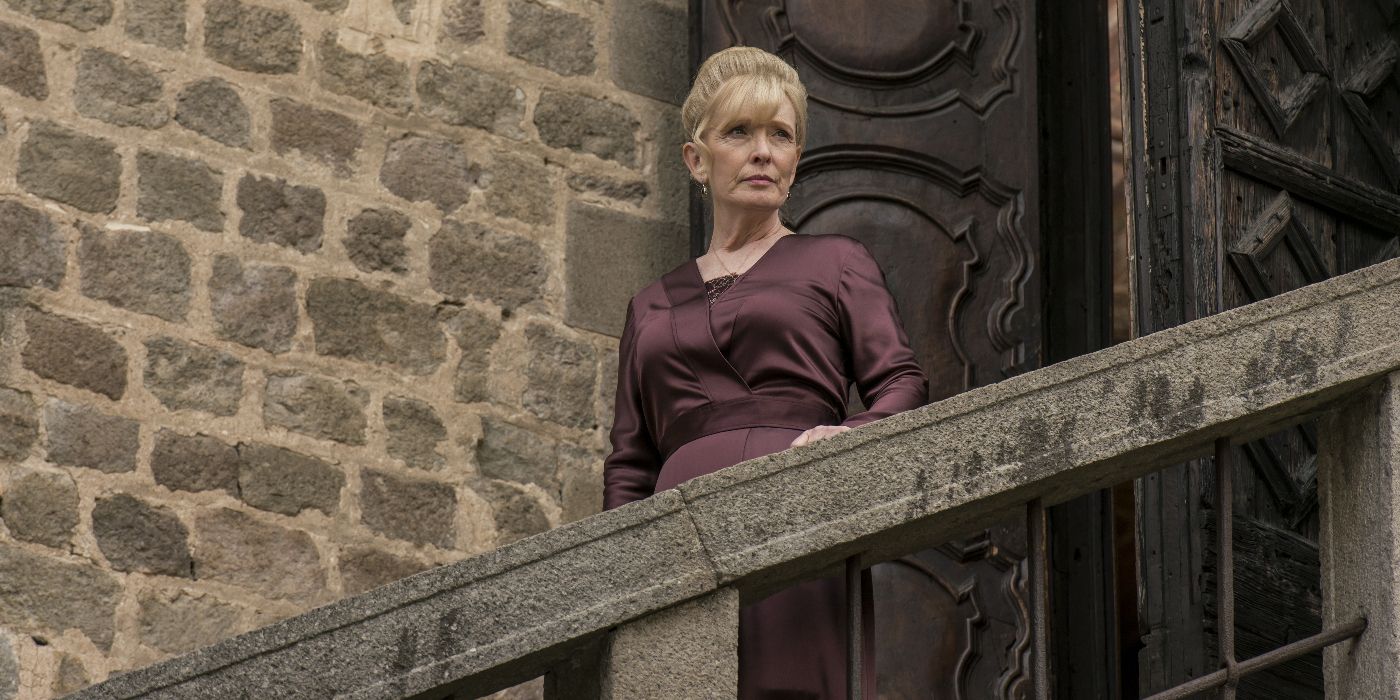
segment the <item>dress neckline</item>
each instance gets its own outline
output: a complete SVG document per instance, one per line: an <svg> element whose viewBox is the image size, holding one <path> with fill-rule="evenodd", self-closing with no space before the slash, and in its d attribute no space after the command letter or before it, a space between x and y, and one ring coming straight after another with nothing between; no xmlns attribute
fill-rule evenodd
<svg viewBox="0 0 1400 700"><path fill-rule="evenodd" d="M781 235L769 248L744 271L737 274L735 282L737 284L738 280L746 276L761 265L783 239L794 237L801 234L793 233ZM690 266L694 274L694 277L700 281L702 288L708 286L711 280L705 280L700 270L697 257L690 260Z"/></svg>

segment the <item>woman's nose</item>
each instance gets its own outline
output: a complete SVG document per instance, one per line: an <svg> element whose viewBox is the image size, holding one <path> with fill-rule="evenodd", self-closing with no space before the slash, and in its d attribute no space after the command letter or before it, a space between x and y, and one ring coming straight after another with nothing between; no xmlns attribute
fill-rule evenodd
<svg viewBox="0 0 1400 700"><path fill-rule="evenodd" d="M754 160L761 161L766 161L771 159L771 150L769 140L765 135L759 134L753 141L753 151L751 156Z"/></svg>

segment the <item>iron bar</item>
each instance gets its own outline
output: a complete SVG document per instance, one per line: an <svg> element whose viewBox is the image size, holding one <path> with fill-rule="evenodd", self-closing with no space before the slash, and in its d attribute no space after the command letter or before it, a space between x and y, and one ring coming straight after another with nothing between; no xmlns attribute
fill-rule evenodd
<svg viewBox="0 0 1400 700"><path fill-rule="evenodd" d="M862 580L859 554L846 558L845 568L847 615L847 696L849 700L861 700L863 655L862 606Z"/></svg>
<svg viewBox="0 0 1400 700"><path fill-rule="evenodd" d="M1233 548L1233 473L1230 442L1228 436L1215 440L1216 506L1218 546L1217 551L1217 633L1220 662L1226 672L1226 682L1219 695L1220 700L1235 700L1238 677L1235 656L1235 610Z"/></svg>
<svg viewBox="0 0 1400 700"><path fill-rule="evenodd" d="M1237 682L1247 676L1290 661L1336 643L1358 636L1366 630L1368 624L1366 618L1358 618L1350 622L1297 641L1239 663L1234 666L1234 680ZM1143 700L1179 700L1200 692L1225 685L1230 679L1230 670L1222 668L1212 673L1148 697Z"/></svg>
<svg viewBox="0 0 1400 700"><path fill-rule="evenodd" d="M1031 620L1031 640L1033 695L1038 700L1048 700L1050 696L1049 667L1049 593L1048 588L1049 566L1049 550L1047 513L1042 500L1037 498L1029 502L1027 515L1030 555L1030 578L1032 603Z"/></svg>

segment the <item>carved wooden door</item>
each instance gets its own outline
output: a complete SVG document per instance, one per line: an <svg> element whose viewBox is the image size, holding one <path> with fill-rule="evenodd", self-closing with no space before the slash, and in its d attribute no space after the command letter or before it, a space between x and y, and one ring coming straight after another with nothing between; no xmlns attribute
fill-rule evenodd
<svg viewBox="0 0 1400 700"><path fill-rule="evenodd" d="M1146 0L1128 4L1130 14L1128 46L1144 48L1128 65L1145 84L1145 100L1130 123L1147 124L1135 147L1135 196L1139 267L1139 332L1147 333L1271 296L1396 256L1400 219L1400 4L1390 0ZM1249 443L1237 451L1235 514L1237 657L1246 658L1320 630L1315 433L1309 424ZM1144 694L1216 669L1211 464L1194 462L1144 479L1139 486L1144 647L1140 659ZM1320 653L1242 683L1239 698L1322 698ZM1258 350L1260 371L1269 371L1269 362L1306 362L1308 350L1280 337ZM1174 390L1166 376L1155 387L1164 394Z"/></svg>
<svg viewBox="0 0 1400 700"><path fill-rule="evenodd" d="M776 53L796 67L809 92L810 132L785 216L798 231L811 234L841 233L863 240L881 264L922 366L928 371L933 401L1037 367L1041 361L1041 296L1036 79L1036 3L1029 0L891 0L876 3L845 0L705 0L699 3L700 59L732 44L757 46ZM1014 523L874 568L879 697L890 698L1020 698L1028 695L1028 606L1023 524Z"/></svg>

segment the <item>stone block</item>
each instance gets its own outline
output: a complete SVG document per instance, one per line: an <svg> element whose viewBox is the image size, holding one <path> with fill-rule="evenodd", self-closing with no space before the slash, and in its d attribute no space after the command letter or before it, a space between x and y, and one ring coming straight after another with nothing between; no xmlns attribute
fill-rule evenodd
<svg viewBox="0 0 1400 700"><path fill-rule="evenodd" d="M355 98L377 106L405 113L411 105L411 85L409 66L384 54L361 54L350 51L339 45L334 32L325 32L317 43L318 79L322 87L333 92Z"/></svg>
<svg viewBox="0 0 1400 700"><path fill-rule="evenodd" d="M0 85L24 97L39 100L47 99L48 94L46 70L38 34L30 29L0 21Z"/></svg>
<svg viewBox="0 0 1400 700"><path fill-rule="evenodd" d="M27 138L21 148L17 177L19 185L29 192L92 213L109 213L114 209L120 189L121 159L112 142L83 134L47 121L32 123Z"/></svg>
<svg viewBox="0 0 1400 700"><path fill-rule="evenodd" d="M568 209L566 226L565 319L570 325L620 337L630 298L640 289L689 259L689 236L687 227L674 223L649 219L583 203L572 203ZM629 256L617 256L610 251L631 250Z"/></svg>
<svg viewBox="0 0 1400 700"><path fill-rule="evenodd" d="M723 588L713 593L624 625L610 636L604 656L600 698L608 700L648 700L654 698L737 698L739 669L738 649L740 600L738 590Z"/></svg>
<svg viewBox="0 0 1400 700"><path fill-rule="evenodd" d="M211 595L180 590L171 591L147 590L138 594L137 631L143 644L170 654L183 654L233 636L241 631L241 612L238 606L219 600Z"/></svg>
<svg viewBox="0 0 1400 700"><path fill-rule="evenodd" d="M240 444L238 450L241 461L239 473L240 498L253 507L286 515L296 515L305 510L315 508L328 516L337 513L341 490L345 483L345 477L336 467L322 460L275 446L260 444Z"/></svg>
<svg viewBox="0 0 1400 700"><path fill-rule="evenodd" d="M451 125L472 127L489 130L513 138L524 137L520 127L524 111L524 93L505 79L466 65L426 61L420 65L416 83L421 113Z"/></svg>
<svg viewBox="0 0 1400 700"><path fill-rule="evenodd" d="M0 697L4 700L13 700L18 694L20 687L20 671L19 660L14 648L9 634L0 634Z"/></svg>
<svg viewBox="0 0 1400 700"><path fill-rule="evenodd" d="M440 365L445 359L445 338L432 306L372 288L352 280L323 278L312 281L307 291L306 310L314 328L316 353L392 366L413 374L428 374Z"/></svg>
<svg viewBox="0 0 1400 700"><path fill-rule="evenodd" d="M61 697L85 688L93 683L91 678L83 664L77 657L64 653L60 658L51 686L54 696Z"/></svg>
<svg viewBox="0 0 1400 700"><path fill-rule="evenodd" d="M97 328L69 319L31 309L25 316L27 340L22 351L22 363L25 368L42 377L104 395L114 400L122 397L127 384L126 370L127 356L121 345Z"/></svg>
<svg viewBox="0 0 1400 700"><path fill-rule="evenodd" d="M287 74L297 72L301 61L302 47L302 32L296 20L288 12L232 0L211 0L205 7L204 33L206 54L212 59L237 70L271 74Z"/></svg>
<svg viewBox="0 0 1400 700"><path fill-rule="evenodd" d="M556 440L490 416L481 416L483 435L476 447L476 459L479 473L489 478L520 483L532 483L557 498L559 493L559 483L556 473L561 463L560 443Z"/></svg>
<svg viewBox="0 0 1400 700"><path fill-rule="evenodd" d="M188 578L195 577L187 543L188 531L176 515L169 508L154 506L125 493L96 499L92 514L93 532L99 548L113 569L120 571L137 572Z"/></svg>
<svg viewBox="0 0 1400 700"><path fill-rule="evenodd" d="M75 629L85 635L102 651L110 650L113 638L115 612L123 588L111 574L97 567L34 554L7 543L0 543L0 570L7 574L0 577L0 623L8 627L57 634L67 629Z"/></svg>
<svg viewBox="0 0 1400 700"><path fill-rule="evenodd" d="M155 337L145 341L146 363L144 374L145 388L170 410L191 410L202 411L218 416L230 416L237 413L242 394L244 365L234 357L223 352L168 337Z"/></svg>
<svg viewBox="0 0 1400 700"><path fill-rule="evenodd" d="M58 464L83 467L109 473L129 472L135 469L137 452L139 445L139 423L134 420L105 414L87 405L73 404L57 399L50 399L45 407L46 447L48 461Z"/></svg>
<svg viewBox="0 0 1400 700"><path fill-rule="evenodd" d="M651 190L644 181L626 181L589 173L571 173L567 180L568 187L577 192L594 195L628 203L634 206L641 206Z"/></svg>
<svg viewBox="0 0 1400 700"><path fill-rule="evenodd" d="M444 7L440 33L442 39L463 44L475 43L485 36L482 0L449 0Z"/></svg>
<svg viewBox="0 0 1400 700"><path fill-rule="evenodd" d="M267 378L264 405L264 422L314 437L355 445L365 445L366 418L364 412L369 400L368 392L352 382L342 382L326 378L291 372L272 373Z"/></svg>
<svg viewBox="0 0 1400 700"><path fill-rule="evenodd" d="M195 518L194 557L196 575L201 579L210 579L245 588L266 598L284 599L303 604L325 600L327 595L318 552L310 536L305 532L267 524L248 514L230 509L222 508L199 513Z"/></svg>
<svg viewBox="0 0 1400 700"><path fill-rule="evenodd" d="M596 425L593 403L597 369L593 345L573 338L546 323L530 322L525 329L528 357L526 368L526 383L522 399L524 408L540 418L573 428L590 429Z"/></svg>
<svg viewBox="0 0 1400 700"><path fill-rule="evenodd" d="M56 290L65 276L66 240L46 213L14 201L0 200L0 231L4 231L6 244L0 247L0 285L18 287L42 287Z"/></svg>
<svg viewBox="0 0 1400 700"><path fill-rule="evenodd" d="M560 522L570 522L603 512L603 480L602 457L580 447L565 445L558 469L561 486L560 504L561 510Z"/></svg>
<svg viewBox="0 0 1400 700"><path fill-rule="evenodd" d="M515 484L502 481L487 481L477 486L477 491L491 503L497 532L496 546L500 547L545 531L550 529L550 523L537 497Z"/></svg>
<svg viewBox="0 0 1400 700"><path fill-rule="evenodd" d="M150 461L154 482L172 490L194 492L221 489L231 495L239 495L239 472L242 460L236 448L215 438L204 435L185 436L168 429L161 429L156 433Z"/></svg>
<svg viewBox="0 0 1400 700"><path fill-rule="evenodd" d="M176 100L175 121L182 126L225 145L246 149L251 147L251 116L243 101L229 83L219 78L207 78L190 84L181 89Z"/></svg>
<svg viewBox="0 0 1400 700"><path fill-rule="evenodd" d="M162 100L163 82L154 71L141 62L99 49L88 49L83 51L78 65L73 104L81 115L118 125L157 129L170 120L169 110Z"/></svg>
<svg viewBox="0 0 1400 700"><path fill-rule="evenodd" d="M346 595L357 595L431 568L430 565L411 559L368 547L349 547L340 553L339 564L343 590Z"/></svg>
<svg viewBox="0 0 1400 700"><path fill-rule="evenodd" d="M138 193L137 212L139 216L153 221L170 220L185 220L201 230L213 232L222 230L226 218L221 206L223 177L221 172L198 160L143 150L138 155Z"/></svg>
<svg viewBox="0 0 1400 700"><path fill-rule="evenodd" d="M362 523L371 530L384 536L420 544L429 544L444 548L452 548L456 542L454 520L457 507L456 494L450 485L439 482L403 477L385 472L366 470L362 472L362 489L360 497Z"/></svg>
<svg viewBox="0 0 1400 700"><path fill-rule="evenodd" d="M687 46L689 27L684 8L655 0L620 0L612 6L610 31L612 51L610 63L613 82L623 89L672 104L681 105L689 89L687 52L681 48Z"/></svg>
<svg viewBox="0 0 1400 700"><path fill-rule="evenodd" d="M284 180L272 177L265 178L249 174L240 179L236 199L243 215L240 225L240 234L252 240L263 243L273 243L307 253L320 249L323 234L326 199L322 191L314 187L291 185Z"/></svg>
<svg viewBox="0 0 1400 700"><path fill-rule="evenodd" d="M445 220L429 242L429 282L434 289L448 297L462 299L472 296L489 299L508 309L539 299L548 274L548 264L542 249L533 240L510 234L497 232L474 222L463 223L455 220Z"/></svg>
<svg viewBox="0 0 1400 700"><path fill-rule="evenodd" d="M281 154L297 151L304 157L328 165L337 175L348 176L353 169L355 159L363 140L363 131L356 121L339 113L317 108L285 98L273 98L269 104L272 118L271 131L271 143L274 150Z"/></svg>
<svg viewBox="0 0 1400 700"><path fill-rule="evenodd" d="M0 460L19 462L25 459L38 438L38 413L36 404L29 393L0 386Z"/></svg>
<svg viewBox="0 0 1400 700"><path fill-rule="evenodd" d="M298 308L296 296L296 275L291 268L270 265L244 264L234 256L220 254L215 256L209 286L210 306L216 333L225 339L276 354L290 350L298 325Z"/></svg>
<svg viewBox="0 0 1400 700"><path fill-rule="evenodd" d="M410 398L389 396L383 402L383 420L386 431L386 450L390 456L404 461L408 466L430 470L439 468L445 463L438 446L448 438L447 430L441 419L429 403Z"/></svg>
<svg viewBox="0 0 1400 700"><path fill-rule="evenodd" d="M540 96L534 115L534 122L542 139L547 145L591 154L629 166L636 165L636 140L639 123L625 107L616 103L571 93L545 89Z"/></svg>
<svg viewBox="0 0 1400 700"><path fill-rule="evenodd" d="M91 31L108 23L113 15L113 5L111 0L7 0L8 5L15 11L25 13L40 19L62 23L82 31Z"/></svg>
<svg viewBox="0 0 1400 700"><path fill-rule="evenodd" d="M408 135L389 143L379 174L380 183L392 193L409 201L429 201L446 214L454 211L469 199L471 191L477 180L479 168L471 163L458 145L445 139Z"/></svg>
<svg viewBox="0 0 1400 700"><path fill-rule="evenodd" d="M329 13L337 13L343 10L348 6L349 0L302 0L316 10Z"/></svg>
<svg viewBox="0 0 1400 700"><path fill-rule="evenodd" d="M152 231L128 230L105 231L80 223L81 236L78 254L82 294L131 311L148 314L170 321L184 320L191 295L190 282L191 259L178 240L171 236Z"/></svg>
<svg viewBox="0 0 1400 700"><path fill-rule="evenodd" d="M22 471L12 473L8 486L0 498L0 515L13 538L62 549L66 548L78 523L79 496L76 484L70 476L61 472Z"/></svg>
<svg viewBox="0 0 1400 700"><path fill-rule="evenodd" d="M594 30L587 17L527 0L511 0L509 7L510 16L506 37L506 47L509 54L562 75L587 75L594 73L596 50L594 44Z"/></svg>
<svg viewBox="0 0 1400 700"><path fill-rule="evenodd" d="M183 49L185 45L186 23L186 0L128 0L126 4L126 20L125 29L127 36L145 43L173 50Z"/></svg>
<svg viewBox="0 0 1400 700"><path fill-rule="evenodd" d="M486 188L486 203L495 214L531 224L542 225L551 223L555 219L556 209L550 172L542 158L524 155L503 154L498 156L489 176L489 182L483 177Z"/></svg>
<svg viewBox="0 0 1400 700"><path fill-rule="evenodd" d="M448 323L455 340L462 352L462 357L454 373L453 396L455 400L466 403L485 401L489 399L487 391L491 349L499 337L502 329L502 321L499 313L482 311L464 306Z"/></svg>
<svg viewBox="0 0 1400 700"><path fill-rule="evenodd" d="M365 209L349 221L344 245L348 256L353 264L361 270L368 272L384 271L402 273L407 271L406 258L408 249L403 240L413 225L411 220L400 212L388 209Z"/></svg>

